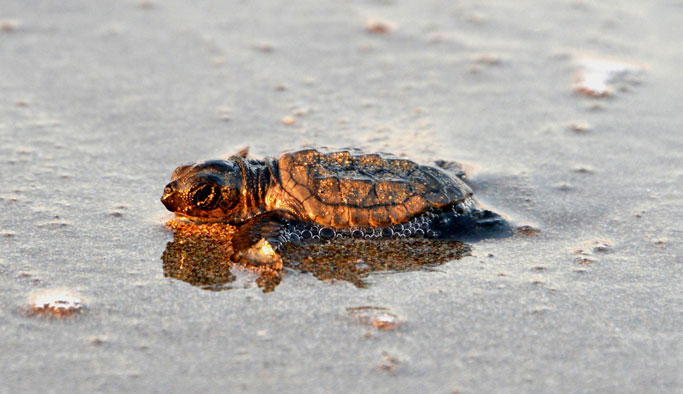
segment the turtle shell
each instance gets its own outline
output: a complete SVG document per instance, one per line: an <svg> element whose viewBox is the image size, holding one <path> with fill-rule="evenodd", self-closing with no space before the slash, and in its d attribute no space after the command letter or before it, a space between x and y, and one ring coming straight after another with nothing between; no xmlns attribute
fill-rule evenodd
<svg viewBox="0 0 683 394"><path fill-rule="evenodd" d="M337 228L359 226L377 227L407 222L411 218L430 209L436 209L460 202L471 196L472 190L459 179L436 167L426 166L385 153L368 154L356 149L333 151L321 149L308 149L282 154L278 159L278 170L282 189L300 203L296 206L303 212L293 212L301 218Z"/></svg>

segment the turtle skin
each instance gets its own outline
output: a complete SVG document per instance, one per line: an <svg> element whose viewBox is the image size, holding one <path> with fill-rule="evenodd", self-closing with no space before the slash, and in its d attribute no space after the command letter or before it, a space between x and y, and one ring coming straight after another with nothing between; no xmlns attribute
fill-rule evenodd
<svg viewBox="0 0 683 394"><path fill-rule="evenodd" d="M472 190L457 174L435 166L421 165L388 153L366 153L357 149L330 150L324 147L283 153L277 158L249 159L246 150L226 160L213 160L180 166L174 172L161 200L167 209L178 214L201 220L219 220L240 226L238 244L238 249L247 249L264 237L277 249L284 242L311 237L327 238L344 235L399 236L415 235L448 238L467 238L488 228L505 226L505 222L498 214L478 208L472 196Z"/></svg>

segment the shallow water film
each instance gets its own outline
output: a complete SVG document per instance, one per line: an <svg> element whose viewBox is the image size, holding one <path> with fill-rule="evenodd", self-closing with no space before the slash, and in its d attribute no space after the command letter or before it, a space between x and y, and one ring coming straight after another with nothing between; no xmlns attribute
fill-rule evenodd
<svg viewBox="0 0 683 394"><path fill-rule="evenodd" d="M603 2L579 0L538 2L353 0L340 2L258 0L241 2L119 1L28 2L0 0L0 384L0 392L275 392L442 393L515 392L679 392L683 390L682 198L683 170L683 79L681 75L683 2ZM310 146L357 147L369 152L386 151L425 164L440 160L461 162L478 201L514 224L514 236L462 244L417 239L287 245L278 264L265 268L233 265L224 253L230 250L230 229L182 222L179 226L158 199L174 168L183 163L230 156L246 146L256 158Z"/></svg>
<svg viewBox="0 0 683 394"><path fill-rule="evenodd" d="M245 271L251 272L254 277L253 281L265 292L273 291L280 282L285 272L310 274L323 281L344 280L362 288L368 287L366 279L372 272L399 272L428 269L470 254L471 247L461 242L421 238L393 239L357 239L349 238L326 240L312 240L301 244L285 243L279 251L276 260L255 265L233 258L235 252L232 246L235 228L226 224L199 224L183 221L171 221L167 224L174 230L174 240L168 244L161 258L165 275L210 290L234 289L238 275L248 276ZM267 245L265 253L271 255L276 253ZM240 283L239 288L248 288L250 283Z"/></svg>

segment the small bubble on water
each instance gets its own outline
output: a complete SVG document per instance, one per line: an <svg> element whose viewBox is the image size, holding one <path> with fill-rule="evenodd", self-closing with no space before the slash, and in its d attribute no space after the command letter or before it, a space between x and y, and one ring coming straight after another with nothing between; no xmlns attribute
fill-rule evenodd
<svg viewBox="0 0 683 394"><path fill-rule="evenodd" d="M319 234L320 237L324 239L330 239L334 237L335 235L335 231L332 229L328 227L323 227L325 228L320 229Z"/></svg>

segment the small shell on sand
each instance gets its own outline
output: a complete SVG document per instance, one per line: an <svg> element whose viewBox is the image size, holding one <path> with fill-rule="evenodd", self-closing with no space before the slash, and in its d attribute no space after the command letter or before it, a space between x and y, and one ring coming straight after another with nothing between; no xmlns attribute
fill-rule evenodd
<svg viewBox="0 0 683 394"><path fill-rule="evenodd" d="M593 97L605 97L611 95L613 91L612 85L619 83L629 82L633 83L638 81L634 80L645 71L645 67L637 64L625 61L608 59L586 55L576 56L575 62L578 70L574 80L574 89L578 93Z"/></svg>
<svg viewBox="0 0 683 394"><path fill-rule="evenodd" d="M392 331L398 329L403 324L400 318L396 314L389 312L388 308L364 306L365 307L359 307L347 308L350 318L353 320L363 324L369 325L381 331Z"/></svg>
<svg viewBox="0 0 683 394"><path fill-rule="evenodd" d="M381 34L388 33L396 29L396 23L386 20L373 18L366 20L365 29L370 33L377 34Z"/></svg>
<svg viewBox="0 0 683 394"><path fill-rule="evenodd" d="M79 313L83 312L85 308L85 302L83 298L68 290L64 289L52 289L48 290L42 290L33 294L29 298L29 304L26 312L28 316L44 316L56 318L63 318L72 317Z"/></svg>

